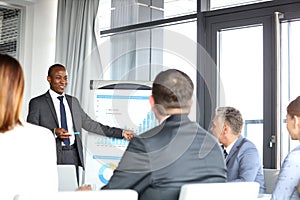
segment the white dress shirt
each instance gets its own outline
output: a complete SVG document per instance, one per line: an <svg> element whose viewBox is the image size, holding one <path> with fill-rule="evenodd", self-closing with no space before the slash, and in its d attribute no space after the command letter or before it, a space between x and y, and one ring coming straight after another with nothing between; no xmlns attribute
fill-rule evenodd
<svg viewBox="0 0 300 200"><path fill-rule="evenodd" d="M63 101L65 108L67 121L68 131L69 133L73 133L72 134L69 138L70 140L70 145L74 144L75 138L74 134L73 121L69 105L64 94L60 95L53 91L54 90L49 89L49 92L53 102L57 116L60 127L61 127L61 123L60 108L60 100L56 97L63 96L64 96ZM65 145L62 141L62 146L66 146Z"/></svg>
<svg viewBox="0 0 300 200"><path fill-rule="evenodd" d="M227 153L228 156L232 148L238 139L237 137L237 139L233 141L230 145L225 148L224 148Z"/></svg>

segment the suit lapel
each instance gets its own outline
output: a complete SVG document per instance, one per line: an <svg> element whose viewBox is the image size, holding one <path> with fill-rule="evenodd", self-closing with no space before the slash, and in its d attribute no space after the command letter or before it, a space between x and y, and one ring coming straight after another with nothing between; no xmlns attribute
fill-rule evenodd
<svg viewBox="0 0 300 200"><path fill-rule="evenodd" d="M81 130L77 128L77 127L76 123L74 123L76 119L75 118L73 112L74 112L74 108L71 106L75 106L71 103L73 102L72 97L66 94L65 95L66 99L69 106L72 117L73 126L74 132L78 132L77 131L81 132ZM76 134L75 136L75 140L74 142L76 143L77 147L80 147L81 146L79 141L81 140L80 136ZM79 155L80 157L80 154Z"/></svg>
<svg viewBox="0 0 300 200"><path fill-rule="evenodd" d="M232 148L229 154L228 155L227 159L226 160L226 165L232 157L238 152L241 145L241 143L243 139L243 137L239 136L238 140L236 142Z"/></svg>
<svg viewBox="0 0 300 200"><path fill-rule="evenodd" d="M75 118L74 117L73 110L74 110L72 106L73 106L72 103L72 97L68 95L65 94L67 102L69 106L72 117L72 119L74 131L78 131L77 126L76 128L76 123L74 123Z"/></svg>
<svg viewBox="0 0 300 200"><path fill-rule="evenodd" d="M54 106L51 96L49 93L49 90L45 95L46 101L50 109L51 113L53 116L57 124L57 127L59 127L59 124L56 112Z"/></svg>

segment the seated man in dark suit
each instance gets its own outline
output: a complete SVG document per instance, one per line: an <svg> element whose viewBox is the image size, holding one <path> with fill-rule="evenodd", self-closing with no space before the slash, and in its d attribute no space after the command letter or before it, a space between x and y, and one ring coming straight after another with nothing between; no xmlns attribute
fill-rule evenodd
<svg viewBox="0 0 300 200"><path fill-rule="evenodd" d="M223 158L223 154L216 138L200 127L198 123L190 121L188 117L191 108L194 86L190 78L184 73L178 70L173 69L169 69L158 74L154 81L152 89L152 94L149 98L151 106L160 125L132 139L119 164L108 184L101 189L132 189L138 191L140 200L156 200L160 199L177 200L179 196L181 185L188 183L201 183L222 182L226 182L226 167Z"/></svg>

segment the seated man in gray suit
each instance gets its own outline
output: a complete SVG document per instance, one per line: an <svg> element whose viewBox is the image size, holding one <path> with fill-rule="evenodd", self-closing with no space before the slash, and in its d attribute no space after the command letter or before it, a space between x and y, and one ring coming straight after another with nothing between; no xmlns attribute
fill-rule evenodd
<svg viewBox="0 0 300 200"><path fill-rule="evenodd" d="M153 83L152 94L149 98L150 103L156 117L160 124L156 127L132 139L119 164L108 184L101 189L132 189L138 191L140 200L156 200L160 199L177 200L179 196L181 185L188 183L201 183L226 182L226 167L223 158L223 154L216 138L200 127L198 123L190 121L188 117L192 103L192 99L194 86L190 78L184 73L178 70L173 69L169 69L158 74Z"/></svg>
<svg viewBox="0 0 300 200"><path fill-rule="evenodd" d="M265 193L263 169L260 157L257 149L255 145L250 141L242 136L241 133L243 125L243 120L240 111L232 107L219 107L216 112L211 129L212 133L216 136L224 148L224 151L227 169L227 180L230 182L258 182L260 185L260 193Z"/></svg>

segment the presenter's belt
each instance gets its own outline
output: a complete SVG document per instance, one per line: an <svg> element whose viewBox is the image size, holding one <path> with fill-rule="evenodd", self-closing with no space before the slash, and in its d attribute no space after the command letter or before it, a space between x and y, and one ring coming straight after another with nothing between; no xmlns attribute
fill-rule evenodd
<svg viewBox="0 0 300 200"><path fill-rule="evenodd" d="M72 150L76 149L75 145L73 144L74 145L66 146L62 146L62 150Z"/></svg>

